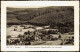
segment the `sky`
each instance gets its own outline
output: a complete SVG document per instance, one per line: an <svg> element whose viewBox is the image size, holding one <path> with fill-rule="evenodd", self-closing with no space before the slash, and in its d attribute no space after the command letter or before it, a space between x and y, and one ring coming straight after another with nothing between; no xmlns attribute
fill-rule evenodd
<svg viewBox="0 0 80 52"><path fill-rule="evenodd" d="M9 8L40 8L43 7L49 7L47 6L22 6L22 7L20 6L16 6L14 7L15 6Z"/></svg>

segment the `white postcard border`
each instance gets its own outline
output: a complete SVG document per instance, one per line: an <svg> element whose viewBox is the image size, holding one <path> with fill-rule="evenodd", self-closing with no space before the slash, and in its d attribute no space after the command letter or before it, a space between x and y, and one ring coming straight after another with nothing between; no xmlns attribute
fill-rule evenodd
<svg viewBox="0 0 80 52"><path fill-rule="evenodd" d="M79 1L1 1L1 50L4 51L78 51L79 49ZM25 6L23 7L28 6L74 6L74 30L75 28L74 34L74 38L75 36L74 41L74 45L72 46L67 46L61 45L63 46L59 45L38 45L34 46L36 45L32 46L33 45L27 46L7 46L6 43L6 7L10 7L8 6Z"/></svg>

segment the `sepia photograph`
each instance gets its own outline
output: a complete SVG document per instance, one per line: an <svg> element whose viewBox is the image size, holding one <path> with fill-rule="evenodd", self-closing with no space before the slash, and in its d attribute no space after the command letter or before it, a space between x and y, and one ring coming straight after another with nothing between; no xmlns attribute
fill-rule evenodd
<svg viewBox="0 0 80 52"><path fill-rule="evenodd" d="M14 2L9 1L5 2L6 1L2 1L1 4L1 50L4 51L46 51L44 50L49 51L78 51L79 49L79 3L78 1L74 2L73 1L69 2L68 1L58 2L57 1L53 2L46 1L46 2L43 1L39 2L41 1L37 2L39 1L32 2L28 1L30 2L25 2L25 1L23 2L19 1L21 2L15 1L17 2L13 1Z"/></svg>
<svg viewBox="0 0 80 52"><path fill-rule="evenodd" d="M7 19L6 19L7 21L6 26L7 24L6 28L7 27L6 31L7 31L6 37L6 41L7 45L74 45L74 7L72 6L35 6L37 7L33 6L31 7L7 7Z"/></svg>

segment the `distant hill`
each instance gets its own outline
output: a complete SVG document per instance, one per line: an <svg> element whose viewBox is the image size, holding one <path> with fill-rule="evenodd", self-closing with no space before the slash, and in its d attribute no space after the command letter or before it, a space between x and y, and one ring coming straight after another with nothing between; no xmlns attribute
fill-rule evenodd
<svg viewBox="0 0 80 52"><path fill-rule="evenodd" d="M10 22L17 23L21 23L19 22L23 21L21 22L26 21L29 23L33 24L37 25L35 24L40 24L47 25L55 23L59 23L72 22L70 23L74 24L74 8L70 6L71 7L67 6L60 7L58 6L59 7L52 6L54 7L50 6L52 7L48 7L36 8L19 8L21 9L17 8L7 8L7 20L8 22L6 23L12 23Z"/></svg>
<svg viewBox="0 0 80 52"><path fill-rule="evenodd" d="M74 16L71 10L69 13L68 11L64 11L56 12L57 11L53 12L43 15L37 17L29 21L29 22L33 23L37 23L42 24L42 23L47 24L56 22L55 23L61 22L62 23L63 23L67 21L69 22L73 22L74 18L73 19Z"/></svg>

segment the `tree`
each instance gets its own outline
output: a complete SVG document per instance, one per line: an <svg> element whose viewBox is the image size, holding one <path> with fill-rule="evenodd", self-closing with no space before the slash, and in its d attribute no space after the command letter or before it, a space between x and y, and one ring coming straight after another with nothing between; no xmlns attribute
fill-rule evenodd
<svg viewBox="0 0 80 52"><path fill-rule="evenodd" d="M58 37L60 40L61 36L61 35L59 35Z"/></svg>
<svg viewBox="0 0 80 52"><path fill-rule="evenodd" d="M8 35L7 34L7 38L10 38L12 36Z"/></svg>
<svg viewBox="0 0 80 52"><path fill-rule="evenodd" d="M20 33L18 36L19 38L23 37Z"/></svg>

